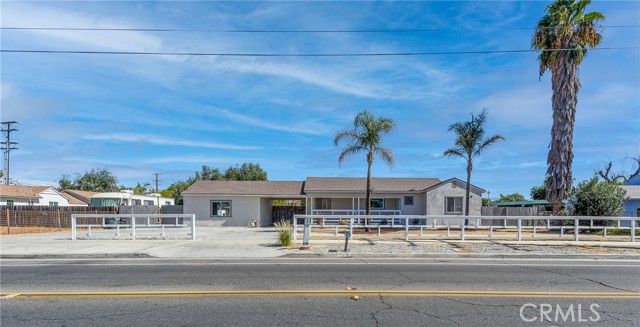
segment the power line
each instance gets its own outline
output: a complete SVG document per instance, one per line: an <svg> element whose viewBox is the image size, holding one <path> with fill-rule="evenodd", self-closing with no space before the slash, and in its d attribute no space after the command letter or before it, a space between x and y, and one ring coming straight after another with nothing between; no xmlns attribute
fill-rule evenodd
<svg viewBox="0 0 640 327"><path fill-rule="evenodd" d="M34 50L12 49L1 49L0 53L28 53L51 54L91 54L114 55L146 55L169 56L213 56L236 57L356 57L379 56L414 56L437 55L458 55L481 54L497 54L543 52L566 51L575 51L579 49L547 49L543 50L527 49L505 50L489 50L467 51L418 52L401 52L379 53L328 53L306 54L268 53L223 53L201 52L147 52L125 51L93 51L71 50ZM599 50L614 50L639 49L640 45L631 47L603 47L588 49L583 49L588 51Z"/></svg>
<svg viewBox="0 0 640 327"><path fill-rule="evenodd" d="M135 32L202 32L225 33L425 33L434 32L470 30L471 29L444 29L440 28L430 29L369 29L337 30L297 30L277 29L271 30L249 29L190 29L136 28L93 28L71 27L0 27L1 30L41 30L64 31L121 31L126 32L130 31ZM534 30L540 27L504 27L502 28L495 28L499 30ZM607 28L639 28L640 25L606 25L598 27ZM541 29L559 29L567 27L541 27Z"/></svg>
<svg viewBox="0 0 640 327"><path fill-rule="evenodd" d="M9 185L10 179L10 151L19 149L14 145L17 145L17 142L12 142L10 139L11 132L19 130L10 127L14 124L19 124L15 121L7 121L5 122L1 122L0 124L7 126L2 128L1 127L0 131L4 133L6 141L4 142L4 146L0 147L0 150L5 150L5 169L6 173L5 180L5 185Z"/></svg>

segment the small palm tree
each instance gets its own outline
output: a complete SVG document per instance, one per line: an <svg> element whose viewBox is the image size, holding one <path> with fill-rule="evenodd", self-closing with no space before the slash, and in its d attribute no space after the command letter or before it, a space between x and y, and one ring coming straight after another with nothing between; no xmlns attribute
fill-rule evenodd
<svg viewBox="0 0 640 327"><path fill-rule="evenodd" d="M479 155L490 145L500 140L506 140L502 135L495 135L488 138L484 139L485 132L484 127L487 117L486 110L484 110L477 116L472 115L471 121L453 123L449 128L449 131L453 131L456 134L455 147L447 149L443 155L448 157L457 156L464 158L467 162L467 174L465 200L465 215L469 216L470 181L474 158Z"/></svg>
<svg viewBox="0 0 640 327"><path fill-rule="evenodd" d="M553 121L549 153L547 159L546 200L554 204L554 214L558 213L561 207L561 201L568 197L572 184L572 162L573 158L572 143L578 92L580 87L578 72L579 65L587 53L587 47L593 48L601 42L601 36L597 31L599 21L606 17L600 12L594 12L584 13L586 6L590 4L592 0L557 0L546 8L547 14L540 19L536 28L532 42L532 48L541 51L538 57L540 65L539 70L540 77L549 69L552 74L552 99Z"/></svg>
<svg viewBox="0 0 640 327"><path fill-rule="evenodd" d="M366 199L366 215L370 215L371 185L371 167L374 161L374 154L379 155L382 160L392 167L394 164L394 156L390 149L382 148L383 136L392 131L395 126L394 122L391 118L379 117L375 117L367 111L363 111L355 117L352 129L346 129L338 131L335 136L334 143L337 147L342 140L346 140L349 143L341 151L338 160L339 165L341 166L346 157L358 153L366 153L368 168L367 172ZM369 223L365 219L365 224Z"/></svg>

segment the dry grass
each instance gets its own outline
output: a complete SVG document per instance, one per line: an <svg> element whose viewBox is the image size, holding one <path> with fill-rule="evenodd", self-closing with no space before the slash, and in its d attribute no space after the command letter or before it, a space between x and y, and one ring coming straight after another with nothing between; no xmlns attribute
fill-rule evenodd
<svg viewBox="0 0 640 327"><path fill-rule="evenodd" d="M10 232L7 227L0 227L0 235L15 234L29 234L44 233L48 233L69 230L64 228L60 229L56 227L10 227Z"/></svg>

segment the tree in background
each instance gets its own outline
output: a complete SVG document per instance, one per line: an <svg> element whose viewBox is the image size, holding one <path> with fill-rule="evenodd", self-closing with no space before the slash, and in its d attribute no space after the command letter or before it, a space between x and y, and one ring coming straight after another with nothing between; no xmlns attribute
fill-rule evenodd
<svg viewBox="0 0 640 327"><path fill-rule="evenodd" d="M494 135L484 139L485 131L484 129L487 117L486 110L484 110L477 116L471 115L471 121L453 123L449 128L449 131L452 131L456 134L455 147L447 149L443 155L447 157L457 156L467 160L467 173L465 199L465 215L469 216L470 181L474 158L484 152L488 146L500 140L506 140L502 135Z"/></svg>
<svg viewBox="0 0 640 327"><path fill-rule="evenodd" d="M97 192L112 192L120 190L117 185L117 178L106 168L101 169L93 169L88 172L86 172L82 175L78 174L71 180L69 175L63 175L58 182L60 191L68 189Z"/></svg>
<svg viewBox="0 0 640 327"><path fill-rule="evenodd" d="M496 203L511 202L515 202L526 201L524 195L517 193L512 193L514 194L509 194L505 195L501 194L500 195L499 199L494 202Z"/></svg>
<svg viewBox="0 0 640 327"><path fill-rule="evenodd" d="M546 198L554 207L554 214L558 214L562 204L562 200L568 197L572 187L572 168L573 154L572 143L576 109L580 84L578 74L578 67L586 55L588 47L593 48L601 42L601 36L597 31L599 22L606 17L600 12L594 12L584 13L586 6L590 4L592 0L557 0L546 8L546 15L540 19L535 30L532 42L532 47L540 52L538 57L539 63L539 78L548 70L552 73L552 101L553 121L551 133L551 141L547 161L548 167L546 185Z"/></svg>
<svg viewBox="0 0 640 327"><path fill-rule="evenodd" d="M243 163L242 166L229 167L226 171L224 175L224 179L228 180L251 181L267 181L267 173L263 170L261 168L259 164L249 163Z"/></svg>
<svg viewBox="0 0 640 327"><path fill-rule="evenodd" d="M624 171L612 172L613 161L609 161L606 165L604 169L597 170L595 173L605 181L609 183L626 184L632 179L640 175L640 155L632 158L628 157L624 159L631 159L635 161L635 165L638 165L633 174L628 174Z"/></svg>
<svg viewBox="0 0 640 327"><path fill-rule="evenodd" d="M149 191L152 191L150 184L151 183L146 183L143 185L140 184L140 183L136 183L138 184L134 187L132 188L121 188L124 189L132 189L135 195L136 194L146 194L151 192Z"/></svg>
<svg viewBox="0 0 640 327"><path fill-rule="evenodd" d="M624 203L627 198L625 190L614 184L609 183L605 181L600 182L597 177L593 177L592 179L580 182L569 199L567 207L568 213L573 216L620 216L624 211Z"/></svg>
<svg viewBox="0 0 640 327"><path fill-rule="evenodd" d="M170 197L174 199L175 203L179 205L183 204L182 192L198 180L239 180L248 181L252 180L257 181L263 181L267 180L267 172L262 169L258 163L245 163L240 166L238 165L229 167L223 174L219 168L212 168L206 165L203 165L200 172L195 172L194 176L190 177L185 181L178 181L172 184L165 190L160 193L164 197Z"/></svg>
<svg viewBox="0 0 640 327"><path fill-rule="evenodd" d="M335 146L338 146L341 141L345 140L347 143L346 147L342 149L338 159L339 167L348 156L360 153L365 153L367 160L366 201L366 215L370 215L371 187L371 167L374 161L374 155L378 155L386 163L391 166L394 164L393 154L390 149L382 147L383 140L384 136L393 130L395 126L394 122L391 118L381 117L375 117L366 110L357 115L354 119L353 128L340 130L336 134L334 140ZM367 219L364 224L368 224Z"/></svg>
<svg viewBox="0 0 640 327"><path fill-rule="evenodd" d="M532 200L545 200L546 198L546 187L544 184L539 186L533 187L531 188L530 195Z"/></svg>

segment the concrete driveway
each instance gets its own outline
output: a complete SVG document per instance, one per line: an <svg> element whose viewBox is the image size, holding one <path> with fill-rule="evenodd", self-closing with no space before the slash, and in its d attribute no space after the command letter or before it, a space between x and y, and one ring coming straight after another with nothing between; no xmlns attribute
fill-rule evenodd
<svg viewBox="0 0 640 327"><path fill-rule="evenodd" d="M287 254L286 250L276 245L276 234L273 228L215 227L198 227L196 240L180 239L151 240L145 239L132 240L116 239L105 239L101 240L87 239L71 240L71 232L64 232L44 234L4 235L0 238L0 251L2 258L42 258L46 257L77 258L136 257L179 258L200 258L277 257Z"/></svg>

